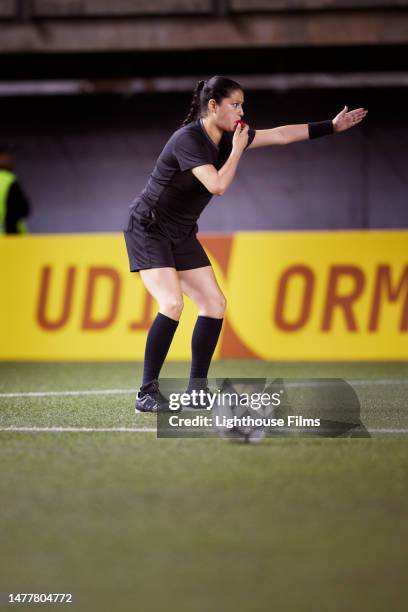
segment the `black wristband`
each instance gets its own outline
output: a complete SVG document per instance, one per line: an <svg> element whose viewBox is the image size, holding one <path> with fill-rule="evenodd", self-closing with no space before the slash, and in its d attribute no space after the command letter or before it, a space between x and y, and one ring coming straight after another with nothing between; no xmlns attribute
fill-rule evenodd
<svg viewBox="0 0 408 612"><path fill-rule="evenodd" d="M325 121L308 123L309 138L312 139L327 135L335 133L334 132L333 124L332 120L327 120Z"/></svg>

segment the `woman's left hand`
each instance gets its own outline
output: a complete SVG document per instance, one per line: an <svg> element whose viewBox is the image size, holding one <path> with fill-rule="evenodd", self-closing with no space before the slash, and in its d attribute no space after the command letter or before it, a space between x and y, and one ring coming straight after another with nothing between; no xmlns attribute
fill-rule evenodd
<svg viewBox="0 0 408 612"><path fill-rule="evenodd" d="M356 125L362 121L368 112L365 108L359 108L348 112L348 108L346 105L343 110L333 119L333 126L334 132L339 132L344 131Z"/></svg>

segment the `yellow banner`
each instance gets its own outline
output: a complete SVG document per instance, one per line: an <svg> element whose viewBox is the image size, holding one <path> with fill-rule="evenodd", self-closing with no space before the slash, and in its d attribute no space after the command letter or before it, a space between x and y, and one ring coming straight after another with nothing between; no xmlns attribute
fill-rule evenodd
<svg viewBox="0 0 408 612"><path fill-rule="evenodd" d="M341 232L258 232L200 236L210 257L220 285L228 299L227 316L215 358L249 357L273 360L404 360L408 358L408 231ZM4 236L0 240L0 257L2 288L0 323L0 360L142 360L146 335L157 309L145 290L137 273L130 273L122 234ZM190 356L190 339L197 312L186 297L184 312L169 355L172 360L188 360Z"/></svg>

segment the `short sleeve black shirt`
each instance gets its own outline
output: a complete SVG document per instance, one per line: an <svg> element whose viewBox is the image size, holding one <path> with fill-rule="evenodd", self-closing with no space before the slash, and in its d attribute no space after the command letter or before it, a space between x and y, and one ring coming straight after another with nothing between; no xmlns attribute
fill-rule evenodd
<svg viewBox="0 0 408 612"><path fill-rule="evenodd" d="M199 118L197 120L177 130L170 138L164 147L159 157L147 184L136 202L141 200L150 208L154 208L157 216L168 228L189 229L196 223L201 213L213 196L206 188L192 173L191 169L198 166L210 164L219 169L225 164L232 150L232 144L233 132L224 132L218 146L211 140ZM253 141L256 131L250 128L247 147Z"/></svg>

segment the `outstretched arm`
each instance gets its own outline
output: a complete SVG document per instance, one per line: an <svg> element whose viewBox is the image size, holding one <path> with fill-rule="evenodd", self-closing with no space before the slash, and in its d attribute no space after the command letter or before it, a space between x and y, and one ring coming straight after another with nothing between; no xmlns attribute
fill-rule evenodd
<svg viewBox="0 0 408 612"><path fill-rule="evenodd" d="M263 130L257 130L254 138L248 149L274 145L284 145L303 140L307 140L311 137L309 126L313 126L313 124L295 124L293 125L286 125L275 128ZM341 132L353 127L362 121L368 112L365 108L360 108L350 111L346 105L343 110L331 121L333 132Z"/></svg>

